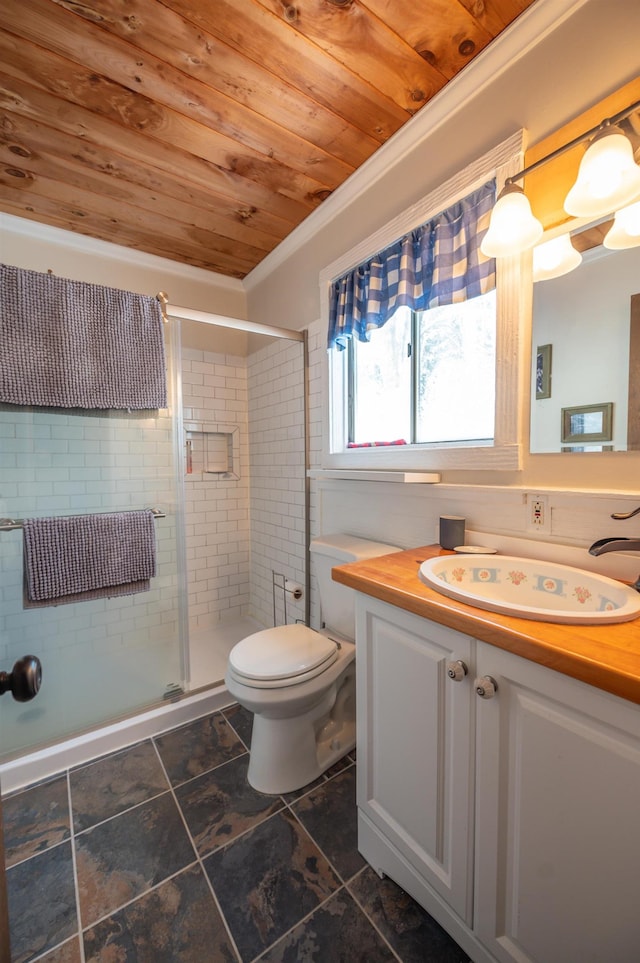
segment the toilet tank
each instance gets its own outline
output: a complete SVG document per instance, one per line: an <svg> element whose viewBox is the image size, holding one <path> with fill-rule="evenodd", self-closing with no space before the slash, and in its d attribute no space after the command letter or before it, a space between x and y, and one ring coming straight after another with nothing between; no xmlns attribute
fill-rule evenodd
<svg viewBox="0 0 640 963"><path fill-rule="evenodd" d="M322 620L326 627L348 640L355 640L355 594L353 590L332 580L330 571L334 566L400 551L399 547L346 534L337 534L321 535L311 541L310 552L313 556L319 587Z"/></svg>

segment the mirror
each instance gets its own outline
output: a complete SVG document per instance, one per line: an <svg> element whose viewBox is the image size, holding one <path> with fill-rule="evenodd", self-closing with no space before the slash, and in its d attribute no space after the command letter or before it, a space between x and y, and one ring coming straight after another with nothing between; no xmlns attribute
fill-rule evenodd
<svg viewBox="0 0 640 963"><path fill-rule="evenodd" d="M609 223L595 225L572 232L572 243L584 255L580 266L564 276L534 283L533 294L531 410L530 448L531 453L640 450L640 264L640 246L614 252L601 245Z"/></svg>

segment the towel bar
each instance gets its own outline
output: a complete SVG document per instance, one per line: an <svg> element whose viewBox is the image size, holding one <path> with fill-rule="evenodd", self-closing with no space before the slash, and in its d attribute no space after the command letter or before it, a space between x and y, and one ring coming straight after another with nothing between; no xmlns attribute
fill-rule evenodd
<svg viewBox="0 0 640 963"><path fill-rule="evenodd" d="M10 531L20 529L23 527L23 519L0 518L0 531ZM166 517L166 514L157 508L152 508L151 511L155 518L162 518Z"/></svg>

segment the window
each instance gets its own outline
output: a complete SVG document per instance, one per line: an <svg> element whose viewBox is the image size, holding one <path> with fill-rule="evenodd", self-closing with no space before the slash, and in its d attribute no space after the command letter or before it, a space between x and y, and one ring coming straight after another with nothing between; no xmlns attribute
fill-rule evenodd
<svg viewBox="0 0 640 963"><path fill-rule="evenodd" d="M378 255L434 220L495 175L497 187L521 168L523 136L520 131L469 166L325 267L320 276L322 314L337 347L326 351L326 406L323 414L321 471L440 471L448 469L517 471L523 467L521 438L528 377L526 350L531 295L530 266L526 258L507 258L498 265L497 292L467 291L467 302L442 309L476 313L467 344L457 355L436 350L455 343L454 335L443 336L440 313L444 298L407 306L403 289L394 305L388 288L371 298L366 291L367 272L357 276L359 267L377 269ZM335 285L350 274L354 284L343 289L343 304L355 307L356 336L350 338L348 329L335 324ZM380 324L377 317L375 301L384 297L392 310ZM434 274L422 274L427 289L442 279ZM380 441L408 442L400 446L376 445ZM402 352L389 350L396 339L403 346ZM382 402L379 386L387 384ZM359 341L363 329L370 340Z"/></svg>
<svg viewBox="0 0 640 963"><path fill-rule="evenodd" d="M351 339L348 346L345 403L348 421L347 443L350 447L393 442L417 445L476 444L491 443L494 433L495 389L495 295L493 291L468 301L417 313L401 307L383 327L371 330L369 343Z"/></svg>

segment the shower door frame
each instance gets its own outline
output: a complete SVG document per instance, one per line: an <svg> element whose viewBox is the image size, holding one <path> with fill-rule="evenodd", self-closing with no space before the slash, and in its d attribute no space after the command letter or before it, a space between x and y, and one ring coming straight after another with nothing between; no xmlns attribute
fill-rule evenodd
<svg viewBox="0 0 640 963"><path fill-rule="evenodd" d="M171 319L191 321L271 337L277 339L301 342L303 354L303 408L304 430L304 538L305 580L305 623L308 627L310 623L310 557L309 553L310 531L310 504L309 453L310 449L309 428L309 380L308 335L306 330L298 331L211 313L170 304L167 295L163 292L159 292L157 298L161 305L165 322L170 323ZM177 433L181 435L182 419L181 404L176 404ZM188 672L188 655L185 655L186 664Z"/></svg>

